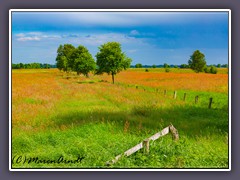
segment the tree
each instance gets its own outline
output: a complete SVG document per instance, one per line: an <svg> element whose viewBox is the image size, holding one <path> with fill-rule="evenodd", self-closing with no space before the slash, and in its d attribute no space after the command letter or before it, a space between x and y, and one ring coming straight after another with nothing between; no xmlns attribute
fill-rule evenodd
<svg viewBox="0 0 240 180"><path fill-rule="evenodd" d="M152 68L156 68L156 65L154 64L153 63Z"/></svg>
<svg viewBox="0 0 240 180"><path fill-rule="evenodd" d="M98 68L96 73L98 74L107 73L112 75L112 81L114 85L114 76L121 71L126 69L129 68L132 60L129 58L122 52L120 43L116 42L109 42L104 44L99 47L99 51L96 55L97 60L97 64Z"/></svg>
<svg viewBox="0 0 240 180"><path fill-rule="evenodd" d="M24 64L22 63L19 64L20 69L23 69L24 68Z"/></svg>
<svg viewBox="0 0 240 180"><path fill-rule="evenodd" d="M181 63L180 68L187 68L190 67L186 64L182 64Z"/></svg>
<svg viewBox="0 0 240 180"><path fill-rule="evenodd" d="M210 73L215 74L217 74L217 68L214 66L210 66Z"/></svg>
<svg viewBox="0 0 240 180"><path fill-rule="evenodd" d="M191 56L190 55L190 60L188 62L189 65L191 69L193 69L195 72L200 73L198 72L203 72L205 65L206 67L205 55L198 50L196 50L196 52L195 50Z"/></svg>
<svg viewBox="0 0 240 180"><path fill-rule="evenodd" d="M142 68L142 64L138 63L134 66L137 68Z"/></svg>
<svg viewBox="0 0 240 180"><path fill-rule="evenodd" d="M73 64L70 62L70 58L72 53L75 49L75 47L73 45L69 44L65 44L63 45L64 46L60 45L57 51L57 57L56 59L57 63L56 64L58 69L61 70L65 71L66 72L70 71L73 67L72 68Z"/></svg>
<svg viewBox="0 0 240 180"><path fill-rule="evenodd" d="M76 71L78 75L82 73L84 75L87 77L89 72L95 70L96 68L96 64L92 56L89 52L87 48L81 45L73 51L71 55L70 60L71 66L73 71Z"/></svg>
<svg viewBox="0 0 240 180"><path fill-rule="evenodd" d="M164 68L170 68L170 66L166 63L164 63L163 67L164 65Z"/></svg>

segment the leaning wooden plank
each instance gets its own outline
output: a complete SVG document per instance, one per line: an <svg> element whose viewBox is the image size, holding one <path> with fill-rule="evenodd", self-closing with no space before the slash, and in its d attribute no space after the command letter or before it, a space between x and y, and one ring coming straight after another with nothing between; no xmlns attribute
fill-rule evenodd
<svg viewBox="0 0 240 180"><path fill-rule="evenodd" d="M108 166L117 162L122 156L122 154L121 154L117 156L111 161L106 163L107 167Z"/></svg>
<svg viewBox="0 0 240 180"><path fill-rule="evenodd" d="M170 132L171 132L175 140L178 140L179 139L179 135L178 134L177 129L175 129L175 128L171 123L171 125L163 129L163 130L148 138L143 142L140 143L128 150L124 152L124 153L117 156L111 161L106 163L107 166L108 164L108 166L115 163L123 156L129 156L142 148L143 148L143 144L147 139L148 144L149 142L150 140L154 140L153 141L169 133ZM149 151L149 143L148 146L147 151Z"/></svg>
<svg viewBox="0 0 240 180"><path fill-rule="evenodd" d="M169 133L169 127L164 128L162 131L161 131L157 133L149 138L147 139L153 140L153 141L161 137L162 136L163 136Z"/></svg>
<svg viewBox="0 0 240 180"><path fill-rule="evenodd" d="M129 156L139 150L143 147L143 143L142 142L140 143L128 150L124 152L124 155Z"/></svg>
<svg viewBox="0 0 240 180"><path fill-rule="evenodd" d="M128 150L124 152L124 153L117 156L111 161L106 163L107 166L108 164L108 166L117 162L123 155L128 156L129 156L142 148L143 146L142 142L140 143Z"/></svg>

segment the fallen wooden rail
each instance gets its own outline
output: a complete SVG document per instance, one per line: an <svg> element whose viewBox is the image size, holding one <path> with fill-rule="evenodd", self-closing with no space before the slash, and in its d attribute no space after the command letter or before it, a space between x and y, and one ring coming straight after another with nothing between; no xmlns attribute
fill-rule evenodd
<svg viewBox="0 0 240 180"><path fill-rule="evenodd" d="M173 140L177 141L179 139L179 135L177 130L172 124L165 128L161 131L146 139L142 142L129 149L123 153L118 155L114 159L109 162L106 163L107 166L111 165L115 163L123 156L129 156L134 153L143 148L144 148L145 152L145 153L149 153L149 149L150 143L149 145L150 140L154 141L163 136L169 133L171 133L173 138Z"/></svg>

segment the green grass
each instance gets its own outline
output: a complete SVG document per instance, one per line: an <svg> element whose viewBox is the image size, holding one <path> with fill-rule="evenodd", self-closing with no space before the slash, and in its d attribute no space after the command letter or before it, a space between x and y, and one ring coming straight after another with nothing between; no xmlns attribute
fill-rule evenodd
<svg viewBox="0 0 240 180"><path fill-rule="evenodd" d="M54 164L42 163L16 163L12 164L13 168L129 168L228 168L228 98L227 94L211 92L185 91L181 90L177 90L177 98L173 100L173 91L168 91L166 98L161 89L156 93L156 89L148 87L140 87L137 89L133 86L125 84L118 84L103 83L96 80L85 80L83 84L73 80L69 83L69 80L63 79L56 76L56 79L63 88L59 93L63 96L47 111L51 112L49 116L40 113L28 121L19 123L12 128L12 156L38 157L40 159L46 159L55 160L62 156L66 159L76 159L79 157L85 157L80 163ZM130 148L169 125L171 123L176 127L180 136L180 140L176 142L172 140L171 135L167 135L151 143L150 149L150 153L147 155L140 151L128 157L123 157L115 164L110 167L106 166L106 162L112 160L114 157ZM27 98L22 101L23 104L36 105L43 106L39 101L33 98ZM213 104L212 109L208 109L209 97L213 97ZM199 102L195 104L194 99L197 94L199 97ZM188 94L185 102L182 98L185 92ZM62 84L66 81L68 84Z"/></svg>

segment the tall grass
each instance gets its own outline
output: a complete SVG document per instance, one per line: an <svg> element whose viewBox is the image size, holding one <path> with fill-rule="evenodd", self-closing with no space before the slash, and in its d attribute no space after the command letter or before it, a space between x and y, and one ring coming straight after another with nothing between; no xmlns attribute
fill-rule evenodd
<svg viewBox="0 0 240 180"><path fill-rule="evenodd" d="M119 83L112 85L105 76L93 76L89 79L81 77L66 79L60 72L53 70L43 72L36 70L13 71L12 108L12 156L37 157L41 159L57 159L62 156L67 159L76 159L83 156L81 163L55 163L51 164L45 163L15 163L11 165L15 168L114 168L228 168L228 96L226 92L220 92L214 88L204 91L199 91L196 86L194 90L177 89L177 98L173 100L173 90L169 88L165 97L163 93L164 87L156 91L156 87L145 84L148 78L143 79L137 75L133 81L140 84L138 89L126 78L128 73L131 78L131 70L118 75ZM180 136L179 142L174 142L169 135L151 143L149 156L140 151L128 157L123 157L114 165L107 167L105 163L126 150L169 125L171 123L178 129ZM222 76L217 74L217 77L211 76L206 81L221 81ZM212 109L208 109L209 97L213 97L213 104ZM197 94L200 101L195 105L194 99ZM170 76L177 79L179 75L175 73ZM186 102L182 99L185 92L187 93Z"/></svg>

